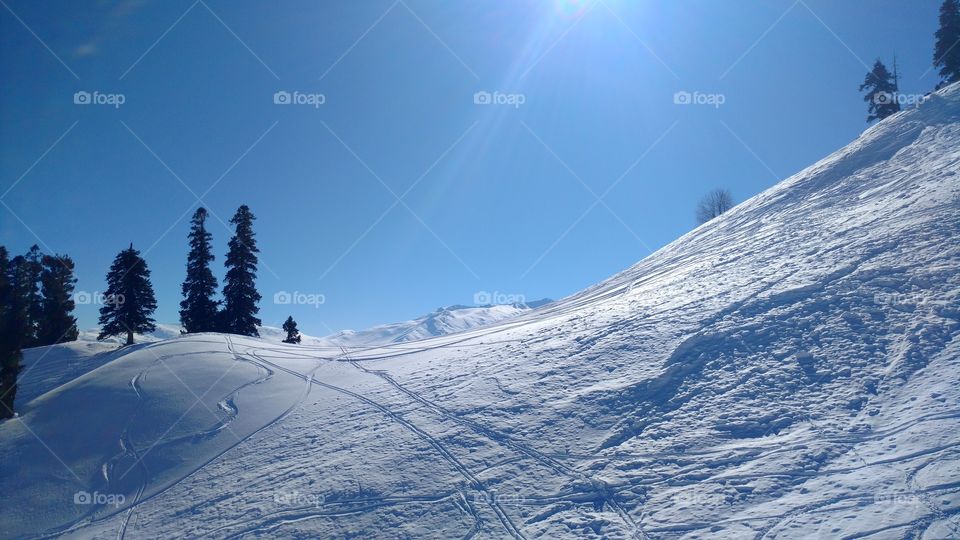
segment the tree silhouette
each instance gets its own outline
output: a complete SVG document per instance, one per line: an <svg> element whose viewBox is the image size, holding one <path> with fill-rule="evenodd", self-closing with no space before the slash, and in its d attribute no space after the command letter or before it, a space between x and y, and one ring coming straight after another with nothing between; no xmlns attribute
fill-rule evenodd
<svg viewBox="0 0 960 540"><path fill-rule="evenodd" d="M699 224L705 223L723 214L734 206L733 198L729 190L723 189L715 189L703 197L698 204L696 211L696 218Z"/></svg>
<svg viewBox="0 0 960 540"><path fill-rule="evenodd" d="M287 335L283 342L292 344L301 342L301 337L297 328L297 324L291 316L288 316L282 327L284 331L286 331Z"/></svg>
<svg viewBox="0 0 960 540"><path fill-rule="evenodd" d="M134 333L147 333L155 330L155 322L151 317L156 308L156 303L152 286L149 280L150 272L145 262L131 244L129 248L122 251L116 256L107 276L107 290L105 296L105 304L100 309L100 319L101 331L97 339L101 340L107 337L127 334L126 345L134 344Z"/></svg>
<svg viewBox="0 0 960 540"><path fill-rule="evenodd" d="M261 298L255 286L259 250L256 245L252 224L255 217L246 205L242 205L230 221L235 227L235 234L229 242L229 249L225 263L227 270L223 291L224 307L220 315L220 331L228 333L249 336L259 336L257 328L262 322L256 315L259 311L257 304Z"/></svg>
<svg viewBox="0 0 960 540"><path fill-rule="evenodd" d="M217 331L218 303L214 298L217 286L217 281L210 268L210 264L214 259L210 244L212 236L204 227L208 212L202 207L197 209L193 217L189 238L190 250L187 261L187 274L182 286L183 299L180 303L180 322L186 333Z"/></svg>

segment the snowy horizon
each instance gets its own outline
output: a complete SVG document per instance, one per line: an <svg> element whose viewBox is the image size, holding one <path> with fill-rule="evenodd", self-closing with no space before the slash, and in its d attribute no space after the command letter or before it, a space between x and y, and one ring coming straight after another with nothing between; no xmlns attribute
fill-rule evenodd
<svg viewBox="0 0 960 540"><path fill-rule="evenodd" d="M13 0L0 13L7 42L0 55L12 83L0 101L5 121L0 127L0 243L17 255L37 243L46 253L67 253L76 261L77 291L93 299L105 289L104 277L114 255L133 241L150 266L158 299L157 321L176 322L190 213L201 204L211 212L215 276L222 282L230 215L243 203L257 216L262 320L278 327L289 314L315 333L402 321L444 305L473 304L478 294L560 299L630 266L695 227L696 200L713 188L728 188L739 203L851 141L867 126L859 84L877 56L890 65L895 51L905 98L925 94L938 79L929 62L938 2L835 2L693 3L551 0L521 6L499 1L484 8L413 1L278 7L246 3L132 0L58 3L54 8ZM95 326L98 306L90 301L76 308L81 328ZM303 298L301 303L273 302L277 295Z"/></svg>

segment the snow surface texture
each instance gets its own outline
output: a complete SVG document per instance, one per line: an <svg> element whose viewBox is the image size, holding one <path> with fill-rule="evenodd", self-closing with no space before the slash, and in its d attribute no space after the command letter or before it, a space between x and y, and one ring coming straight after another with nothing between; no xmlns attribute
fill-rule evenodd
<svg viewBox="0 0 960 540"><path fill-rule="evenodd" d="M956 84L873 127L853 144L672 243L633 267L572 297L481 329L419 341L367 347L287 346L262 340L207 334L136 346L123 356L26 404L19 419L0 424L0 531L15 538L57 534L87 538L261 537L606 538L957 538L960 532L960 87Z"/></svg>
<svg viewBox="0 0 960 540"><path fill-rule="evenodd" d="M361 331L345 330L323 337L314 337L301 333L301 345L332 347L346 347L383 345L445 335L486 325L515 316L551 302L545 299L525 304L474 306L457 305L439 309L429 314L403 322L377 326ZM99 328L80 332L77 341L50 346L25 349L23 363L25 370L21 375L17 397L17 409L27 402L115 359L127 351L117 351L125 341L125 336L108 338L98 342ZM181 337L181 326L158 323L155 332L135 336L138 343L151 343ZM279 327L261 326L258 330L261 338L266 341L281 343L286 337L286 332Z"/></svg>

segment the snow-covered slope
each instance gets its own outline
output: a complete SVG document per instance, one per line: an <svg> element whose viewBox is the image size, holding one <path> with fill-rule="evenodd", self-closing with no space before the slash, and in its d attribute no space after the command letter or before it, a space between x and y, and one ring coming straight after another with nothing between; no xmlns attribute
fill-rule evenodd
<svg viewBox="0 0 960 540"><path fill-rule="evenodd" d="M851 145L672 243L633 267L572 297L484 328L414 342L355 348L286 346L261 340L207 334L139 346L127 354L27 404L20 419L0 424L0 528L5 536L26 537L62 532L69 537L337 537L632 538L959 537L960 523L960 86L954 85L872 128Z"/></svg>
<svg viewBox="0 0 960 540"><path fill-rule="evenodd" d="M301 345L339 350L340 346L353 347L399 343L454 333L491 324L548 304L550 300L544 300L521 304L474 306L457 305L439 309L432 313L407 321L377 326L361 331L346 330L324 337L316 337L301 333ZM123 353L116 350L125 342L122 336L98 341L99 328L79 332L77 341L57 345L31 348L24 351L23 363L25 370L21 375L17 398L17 407L113 360ZM154 332L136 335L137 343L151 343L181 337L180 325L158 324ZM280 344L286 337L286 332L279 327L262 326L257 329L263 340Z"/></svg>

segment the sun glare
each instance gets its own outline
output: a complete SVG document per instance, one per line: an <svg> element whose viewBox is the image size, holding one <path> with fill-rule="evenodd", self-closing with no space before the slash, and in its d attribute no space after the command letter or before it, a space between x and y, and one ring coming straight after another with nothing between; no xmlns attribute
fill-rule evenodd
<svg viewBox="0 0 960 540"><path fill-rule="evenodd" d="M554 0L556 11L561 15L565 17L575 18L580 16L586 9L593 0Z"/></svg>

